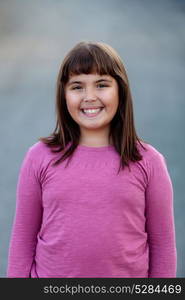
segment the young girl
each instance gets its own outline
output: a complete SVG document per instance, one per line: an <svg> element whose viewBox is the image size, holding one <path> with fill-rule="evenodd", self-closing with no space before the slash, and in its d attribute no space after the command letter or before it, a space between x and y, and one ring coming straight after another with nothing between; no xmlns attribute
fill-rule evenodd
<svg viewBox="0 0 185 300"><path fill-rule="evenodd" d="M80 42L68 53L63 62L59 72L57 84L56 107L57 123L54 131L48 138L41 138L28 149L21 167L18 181L16 209L10 244L7 273L7 277L29 277L33 278L48 277L72 277L76 278L81 277L176 277L176 250L173 205L173 190L171 181L164 156L151 145L138 138L134 125L133 106L127 75L123 64L119 56L113 48L104 43Z"/></svg>

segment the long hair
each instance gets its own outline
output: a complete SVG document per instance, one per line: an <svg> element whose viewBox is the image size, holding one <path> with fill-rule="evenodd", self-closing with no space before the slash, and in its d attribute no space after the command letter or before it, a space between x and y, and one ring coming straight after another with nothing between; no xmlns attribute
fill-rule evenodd
<svg viewBox="0 0 185 300"><path fill-rule="evenodd" d="M56 127L49 137L40 137L39 140L43 142L50 148L52 152L61 152L62 154L60 158L54 162L53 166L57 165L69 157L68 163L72 156L72 155L79 143L80 135L80 129L78 124L73 119L69 113L67 108L65 96L65 86L69 79L70 75L85 74L96 73L100 75L110 75L117 81L119 90L119 102L117 111L110 123L109 142L111 137L115 150L120 154L120 163L119 170L125 166L129 166L129 161L135 162L141 160L142 157L137 147L138 143L146 150L138 136L137 136L134 124L133 106L131 93L128 78L122 60L115 50L110 46L101 42L89 42L83 41L78 43L75 47L71 49L62 62L57 79L55 111L56 115Z"/></svg>

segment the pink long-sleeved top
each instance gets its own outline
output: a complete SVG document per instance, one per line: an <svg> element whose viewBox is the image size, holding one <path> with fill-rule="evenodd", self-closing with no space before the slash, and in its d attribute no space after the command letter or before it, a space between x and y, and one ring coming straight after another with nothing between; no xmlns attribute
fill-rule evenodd
<svg viewBox="0 0 185 300"><path fill-rule="evenodd" d="M79 144L68 166L65 168L66 160L55 167L51 166L55 159L60 157L62 153L52 153L46 145L40 141L32 145L28 150L21 165L17 187L16 199L16 209L10 242L7 272L7 277L29 277L34 278L49 277L70 278L87 277L128 277L176 277L176 268L177 262L173 202L173 189L165 158L158 150L151 145L142 142L147 150L146 152L138 143L139 150L143 157L140 162L130 162L130 172L127 167L117 175L119 164L119 155L112 145L101 147L91 147Z"/></svg>

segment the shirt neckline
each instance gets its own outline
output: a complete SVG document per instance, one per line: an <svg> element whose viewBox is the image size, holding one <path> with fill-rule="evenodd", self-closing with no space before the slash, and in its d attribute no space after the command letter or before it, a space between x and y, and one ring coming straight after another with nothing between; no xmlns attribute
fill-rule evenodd
<svg viewBox="0 0 185 300"><path fill-rule="evenodd" d="M109 150L108 151L115 149L114 148L114 146L112 145L102 146L98 147L88 146L80 144L77 146L77 148L78 150L87 151L101 152Z"/></svg>

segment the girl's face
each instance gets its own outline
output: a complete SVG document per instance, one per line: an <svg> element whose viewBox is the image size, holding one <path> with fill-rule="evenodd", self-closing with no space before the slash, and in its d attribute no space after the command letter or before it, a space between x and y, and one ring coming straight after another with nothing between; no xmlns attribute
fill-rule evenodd
<svg viewBox="0 0 185 300"><path fill-rule="evenodd" d="M118 86L117 82L112 76L106 75L93 74L86 74L74 75L70 77L65 87L65 91L66 103L68 110L71 116L76 122L80 127L81 130L96 130L101 128L108 129L113 118L117 110L119 101Z"/></svg>

